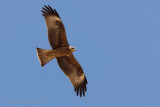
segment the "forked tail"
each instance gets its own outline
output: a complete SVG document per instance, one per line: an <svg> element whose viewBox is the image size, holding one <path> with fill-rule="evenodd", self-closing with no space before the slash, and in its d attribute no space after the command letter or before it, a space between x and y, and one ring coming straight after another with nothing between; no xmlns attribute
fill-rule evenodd
<svg viewBox="0 0 160 107"><path fill-rule="evenodd" d="M45 49L36 48L37 52L37 55L39 60L42 67L50 61L55 58L53 50L49 50Z"/></svg>

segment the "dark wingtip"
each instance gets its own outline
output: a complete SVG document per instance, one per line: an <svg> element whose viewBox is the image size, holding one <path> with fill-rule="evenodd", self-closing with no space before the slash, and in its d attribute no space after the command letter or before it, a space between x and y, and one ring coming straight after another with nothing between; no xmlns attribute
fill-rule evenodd
<svg viewBox="0 0 160 107"><path fill-rule="evenodd" d="M88 84L86 77L85 78L83 82L80 86L75 87L74 90L75 91L77 96L80 95L81 98L83 96L81 95L85 96L85 92L87 91L86 84Z"/></svg>
<svg viewBox="0 0 160 107"><path fill-rule="evenodd" d="M44 5L44 8L43 6L41 11L43 16L54 15L60 18L60 17L56 10L54 9L53 11L53 7L52 9L48 4L48 6Z"/></svg>

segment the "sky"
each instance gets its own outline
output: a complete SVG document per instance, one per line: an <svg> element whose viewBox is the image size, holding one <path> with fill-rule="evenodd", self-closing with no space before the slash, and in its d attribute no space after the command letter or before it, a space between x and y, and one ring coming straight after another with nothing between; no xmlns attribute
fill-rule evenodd
<svg viewBox="0 0 160 107"><path fill-rule="evenodd" d="M160 9L160 0L76 0L1 0L0 3L0 70L0 107L160 107ZM74 55L83 68L88 81L86 96L82 98L77 97L73 87L69 80L60 69L55 59L42 68L37 58L36 47L44 49L51 49L47 36L47 30L44 18L41 14L41 8L45 5L49 5L57 10L65 26L66 31L69 44L77 49L74 53Z"/></svg>

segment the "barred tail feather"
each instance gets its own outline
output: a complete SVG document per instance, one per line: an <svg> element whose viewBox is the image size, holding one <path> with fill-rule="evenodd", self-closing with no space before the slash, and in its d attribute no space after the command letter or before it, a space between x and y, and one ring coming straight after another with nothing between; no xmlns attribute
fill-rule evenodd
<svg viewBox="0 0 160 107"><path fill-rule="evenodd" d="M37 55L39 60L42 67L50 61L55 58L53 50L49 50L45 49L36 48L37 52Z"/></svg>

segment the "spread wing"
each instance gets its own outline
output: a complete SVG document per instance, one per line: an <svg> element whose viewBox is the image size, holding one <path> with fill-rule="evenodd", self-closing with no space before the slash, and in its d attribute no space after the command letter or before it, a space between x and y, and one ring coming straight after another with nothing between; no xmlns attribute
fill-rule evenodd
<svg viewBox="0 0 160 107"><path fill-rule="evenodd" d="M41 11L43 16L44 16L46 23L48 31L48 39L50 44L52 48L53 49L65 46L69 46L66 35L65 28L56 10L55 9L53 10L49 5L47 6L44 5L44 8L43 6Z"/></svg>
<svg viewBox="0 0 160 107"><path fill-rule="evenodd" d="M81 98L82 94L83 94L84 97L85 95L86 90L87 92L86 84L88 84L87 80L81 66L78 62L73 55L72 53L70 56L71 57L63 57L57 58L58 65L59 65L62 70L70 80L72 83L74 87L74 89L77 94L77 97L79 93Z"/></svg>

